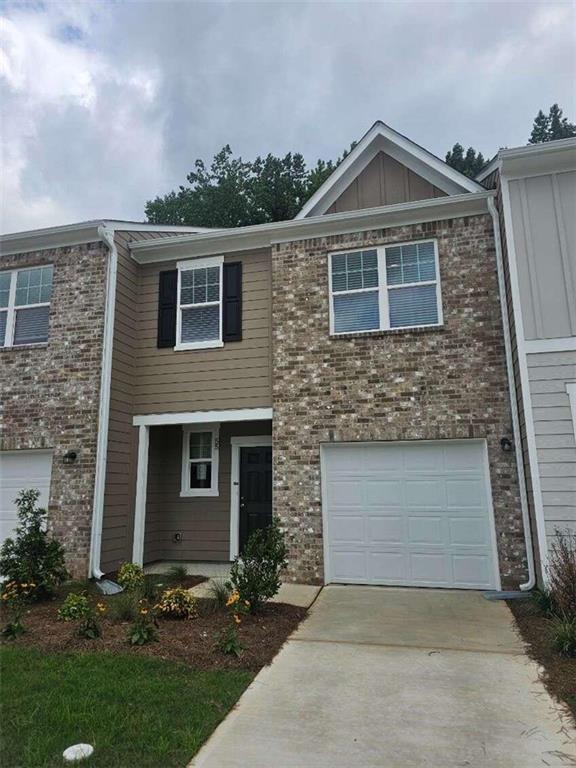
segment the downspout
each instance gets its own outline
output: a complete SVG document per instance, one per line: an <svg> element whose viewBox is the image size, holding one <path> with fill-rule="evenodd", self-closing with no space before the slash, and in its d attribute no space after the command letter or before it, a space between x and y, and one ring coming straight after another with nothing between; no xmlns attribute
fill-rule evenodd
<svg viewBox="0 0 576 768"><path fill-rule="evenodd" d="M524 531L528 571L528 580L519 586L520 591L527 591L533 589L536 583L534 555L525 477L522 446L520 432L518 406L516 398L516 388L506 295L501 238L500 221L493 197L488 197L487 201L488 209L492 218L494 232L498 278L505 350L507 373L517 469L520 492L520 497Z"/></svg>
<svg viewBox="0 0 576 768"><path fill-rule="evenodd" d="M116 289L117 266L118 256L114 238L114 229L103 224L98 227L98 234L109 250L102 356L99 412L98 421L97 443L93 511L91 534L89 576L98 579L104 575L100 567L107 455L109 424L111 376Z"/></svg>

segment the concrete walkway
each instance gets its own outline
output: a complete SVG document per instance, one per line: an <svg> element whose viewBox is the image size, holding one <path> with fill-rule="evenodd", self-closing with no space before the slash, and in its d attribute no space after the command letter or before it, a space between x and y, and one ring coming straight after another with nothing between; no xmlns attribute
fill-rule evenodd
<svg viewBox="0 0 576 768"><path fill-rule="evenodd" d="M576 733L567 714L551 699L538 679L538 668L526 657L513 629L511 613L503 603L485 601L480 593L433 590L335 586L324 588L311 609L311 614L286 644L269 668L262 670L231 713L192 762L193 768L457 768L538 768L542 766L576 766Z"/></svg>

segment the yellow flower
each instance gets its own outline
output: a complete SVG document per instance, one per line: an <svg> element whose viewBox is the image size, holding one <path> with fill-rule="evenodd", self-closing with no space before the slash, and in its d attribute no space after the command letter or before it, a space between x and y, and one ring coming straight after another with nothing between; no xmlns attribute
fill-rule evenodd
<svg viewBox="0 0 576 768"><path fill-rule="evenodd" d="M241 622L241 621L240 617L236 614L234 616L234 620L236 624L240 624Z"/></svg>
<svg viewBox="0 0 576 768"><path fill-rule="evenodd" d="M144 616L148 614L148 610L144 608L143 607L140 611L140 614Z"/></svg>

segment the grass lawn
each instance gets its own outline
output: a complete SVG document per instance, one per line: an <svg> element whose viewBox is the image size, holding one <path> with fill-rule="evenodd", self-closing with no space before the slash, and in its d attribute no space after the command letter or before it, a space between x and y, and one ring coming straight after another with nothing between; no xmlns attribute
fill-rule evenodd
<svg viewBox="0 0 576 768"><path fill-rule="evenodd" d="M66 765L61 756L64 749L74 743L87 742L95 747L94 757L77 764L89 768L127 768L132 765L141 768L183 768L234 704L252 679L254 673L246 669L198 670L162 659L133 654L90 653L72 654L43 652L36 649L12 646L0 648L1 680L2 768L49 768Z"/></svg>

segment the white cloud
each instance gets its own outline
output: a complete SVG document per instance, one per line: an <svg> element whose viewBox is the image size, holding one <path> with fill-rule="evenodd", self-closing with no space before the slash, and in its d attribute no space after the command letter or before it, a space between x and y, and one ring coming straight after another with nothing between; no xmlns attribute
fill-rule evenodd
<svg viewBox="0 0 576 768"><path fill-rule="evenodd" d="M335 156L379 117L442 156L456 140L491 154L500 146L526 142L535 112L558 101L572 120L576 119L572 78L575 64L572 34L575 10L570 3L334 3L202 4L187 2L113 2L90 0L81 3L51 0L47 3L6 3L1 28L0 74L2 175L1 230L13 231L102 216L142 219L145 200L182 184L196 157L210 158L226 142L246 157L273 152L301 151L309 161Z"/></svg>

